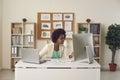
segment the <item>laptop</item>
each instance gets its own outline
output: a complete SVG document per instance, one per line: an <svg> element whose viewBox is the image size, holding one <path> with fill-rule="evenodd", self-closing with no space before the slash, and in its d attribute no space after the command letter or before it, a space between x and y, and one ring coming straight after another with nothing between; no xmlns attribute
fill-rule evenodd
<svg viewBox="0 0 120 80"><path fill-rule="evenodd" d="M28 48L22 48L21 51L22 61L25 62L30 63L34 63L39 64L44 62L46 61L40 60L39 54L39 50L38 49Z"/></svg>

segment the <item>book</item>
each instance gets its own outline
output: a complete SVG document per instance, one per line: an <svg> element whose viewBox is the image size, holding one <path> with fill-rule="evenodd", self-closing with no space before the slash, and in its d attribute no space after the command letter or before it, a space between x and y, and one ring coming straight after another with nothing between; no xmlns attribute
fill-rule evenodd
<svg viewBox="0 0 120 80"><path fill-rule="evenodd" d="M22 28L20 27L15 27L13 28L12 29L12 34L21 34L22 32Z"/></svg>
<svg viewBox="0 0 120 80"><path fill-rule="evenodd" d="M90 24L90 33L97 34L101 33L100 32L100 25L98 24Z"/></svg>
<svg viewBox="0 0 120 80"><path fill-rule="evenodd" d="M95 36L93 37L94 45L95 46L99 45L99 36Z"/></svg>
<svg viewBox="0 0 120 80"><path fill-rule="evenodd" d="M20 45L20 36L12 36L12 44L15 45Z"/></svg>
<svg viewBox="0 0 120 80"><path fill-rule="evenodd" d="M18 47L13 46L12 49L12 57L17 57L18 55Z"/></svg>
<svg viewBox="0 0 120 80"><path fill-rule="evenodd" d="M94 57L99 57L99 48L97 47L94 48L94 54L95 52Z"/></svg>
<svg viewBox="0 0 120 80"><path fill-rule="evenodd" d="M29 45L33 44L34 37L32 36L28 36L28 43Z"/></svg>

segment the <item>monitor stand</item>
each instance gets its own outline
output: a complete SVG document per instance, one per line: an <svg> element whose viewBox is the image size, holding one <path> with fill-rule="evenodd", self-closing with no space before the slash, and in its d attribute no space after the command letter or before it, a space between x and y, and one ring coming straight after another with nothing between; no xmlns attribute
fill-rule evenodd
<svg viewBox="0 0 120 80"><path fill-rule="evenodd" d="M88 63L91 64L92 64L94 60L93 55L93 53L89 46L85 46L86 50L86 52L88 59Z"/></svg>
<svg viewBox="0 0 120 80"><path fill-rule="evenodd" d="M89 61L89 59L87 58L80 60L79 63L85 63L90 64Z"/></svg>

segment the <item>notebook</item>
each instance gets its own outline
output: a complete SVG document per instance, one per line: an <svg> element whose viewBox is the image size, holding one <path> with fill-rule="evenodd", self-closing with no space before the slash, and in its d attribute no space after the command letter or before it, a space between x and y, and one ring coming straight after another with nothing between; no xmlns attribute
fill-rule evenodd
<svg viewBox="0 0 120 80"><path fill-rule="evenodd" d="M34 63L39 64L44 62L46 61L40 60L39 54L39 50L38 49L28 48L23 48L21 49L22 61L25 62L30 63Z"/></svg>

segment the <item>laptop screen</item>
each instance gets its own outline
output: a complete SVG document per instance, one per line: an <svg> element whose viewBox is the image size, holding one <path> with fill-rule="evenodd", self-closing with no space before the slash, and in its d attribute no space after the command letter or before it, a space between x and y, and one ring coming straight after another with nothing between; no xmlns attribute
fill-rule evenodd
<svg viewBox="0 0 120 80"><path fill-rule="evenodd" d="M40 63L39 56L39 50L38 49L28 48L22 48L21 50L22 60L23 62L36 63Z"/></svg>

